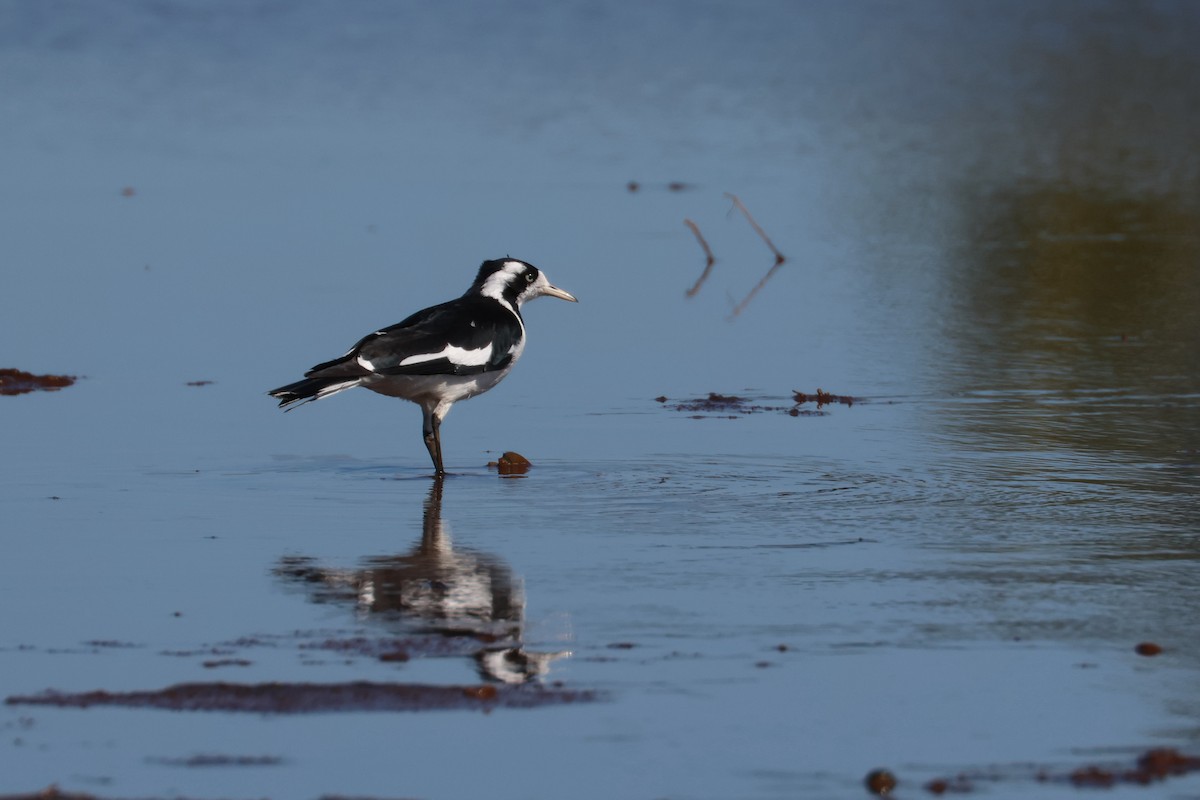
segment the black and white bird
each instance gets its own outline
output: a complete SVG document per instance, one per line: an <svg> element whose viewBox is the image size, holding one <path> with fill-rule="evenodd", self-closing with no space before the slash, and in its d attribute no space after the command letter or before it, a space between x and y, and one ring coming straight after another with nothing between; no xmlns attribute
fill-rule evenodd
<svg viewBox="0 0 1200 800"><path fill-rule="evenodd" d="M310 368L304 379L268 392L280 401L281 408L323 398L359 386L387 396L409 400L420 405L423 413L423 438L438 476L445 475L440 440L440 424L454 403L486 392L507 376L522 354L525 346L525 329L520 309L524 302L545 295L577 303L575 296L551 284L536 267L514 258L484 261L471 287L457 299L419 311L399 323L365 336L346 355Z"/></svg>

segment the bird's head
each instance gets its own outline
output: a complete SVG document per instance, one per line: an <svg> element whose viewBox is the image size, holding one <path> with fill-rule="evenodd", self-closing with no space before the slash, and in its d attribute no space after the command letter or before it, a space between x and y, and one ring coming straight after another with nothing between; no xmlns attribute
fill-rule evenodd
<svg viewBox="0 0 1200 800"><path fill-rule="evenodd" d="M550 283L542 272L529 263L510 258L487 261L482 264L471 290L485 296L512 304L515 308L527 301L543 295L555 297L572 302L578 302L574 296Z"/></svg>

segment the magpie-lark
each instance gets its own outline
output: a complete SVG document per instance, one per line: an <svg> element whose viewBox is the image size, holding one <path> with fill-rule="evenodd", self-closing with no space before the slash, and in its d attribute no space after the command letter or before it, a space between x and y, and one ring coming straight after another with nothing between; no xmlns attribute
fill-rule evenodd
<svg viewBox="0 0 1200 800"><path fill-rule="evenodd" d="M304 379L268 392L280 400L280 408L320 399L359 385L384 395L415 401L422 408L424 441L438 476L445 475L440 442L440 424L454 403L488 391L504 378L520 358L525 345L525 330L520 310L523 302L546 295L577 303L575 296L552 285L536 267L518 259L485 260L469 290L457 299L419 311L403 321L365 336L343 357L317 365L305 373Z"/></svg>

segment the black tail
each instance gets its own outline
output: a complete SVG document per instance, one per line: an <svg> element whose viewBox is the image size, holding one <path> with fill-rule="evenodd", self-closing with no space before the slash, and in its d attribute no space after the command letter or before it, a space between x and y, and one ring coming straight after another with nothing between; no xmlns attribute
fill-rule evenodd
<svg viewBox="0 0 1200 800"><path fill-rule="evenodd" d="M358 384L356 379L343 377L333 378L307 378L272 390L267 394L280 400L279 407L286 408L293 404L299 404L319 399Z"/></svg>

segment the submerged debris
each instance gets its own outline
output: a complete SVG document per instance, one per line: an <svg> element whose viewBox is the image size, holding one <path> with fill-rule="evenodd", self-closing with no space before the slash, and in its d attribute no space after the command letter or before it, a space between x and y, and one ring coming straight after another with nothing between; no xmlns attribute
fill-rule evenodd
<svg viewBox="0 0 1200 800"><path fill-rule="evenodd" d="M1159 645L1153 642L1142 642L1135 646L1135 652L1139 655L1147 657L1151 657L1159 655L1163 652L1163 648Z"/></svg>
<svg viewBox="0 0 1200 800"><path fill-rule="evenodd" d="M966 793L974 790L974 786L966 776L962 775L958 775L950 779L940 778L932 780L926 783L924 787L930 793L938 796L948 793Z"/></svg>
<svg viewBox="0 0 1200 800"><path fill-rule="evenodd" d="M34 705L74 708L108 706L186 711L221 711L285 714L346 711L371 711L490 710L496 708L526 708L598 700L601 696L596 691L547 688L537 684L465 686L362 681L342 683L280 683L243 684L222 682L181 684L158 690L122 692L97 691L74 693L50 690L36 695L7 697L6 705Z"/></svg>
<svg viewBox="0 0 1200 800"><path fill-rule="evenodd" d="M692 419L711 418L725 418L734 419L739 416L760 411L773 410L765 406L750 405L741 397L710 392L706 398L698 398L674 402L670 402L666 396L657 397L656 401L674 411L689 412Z"/></svg>
<svg viewBox="0 0 1200 800"><path fill-rule="evenodd" d="M1120 784L1146 785L1151 783L1200 771L1200 757L1186 756L1171 748L1156 748L1146 751L1137 758L1134 767L1126 769L1118 767L1098 765L1089 765L1073 770L1065 779L1077 787L1108 787ZM1047 776L1046 780L1062 780L1062 777Z"/></svg>
<svg viewBox="0 0 1200 800"><path fill-rule="evenodd" d="M656 396L655 401L674 411L690 413L693 418L735 418L753 413L770 412L785 413L791 416L823 416L827 414L823 407L836 403L851 406L863 399L846 395L836 395L818 389L815 394L793 391L793 405L777 405L753 401L748 398L711 392L705 397L672 402L666 395ZM816 410L800 408L810 402L816 403Z"/></svg>
<svg viewBox="0 0 1200 800"><path fill-rule="evenodd" d="M801 391L793 390L793 399L798 406L810 402L814 402L818 408L826 405L837 404L842 404L848 406L852 406L856 401L860 402L862 398L857 398L847 395L838 395L826 392L819 388L811 395Z"/></svg>
<svg viewBox="0 0 1200 800"><path fill-rule="evenodd" d="M284 764L283 758L276 756L245 756L214 754L202 754L183 758L153 758L147 760L153 763L168 766L191 767L198 767L257 766L275 766Z"/></svg>
<svg viewBox="0 0 1200 800"><path fill-rule="evenodd" d="M33 792L25 793L0 795L0 800L101 800L97 796L85 793L67 792L60 790L56 784L51 784L43 789Z"/></svg>
<svg viewBox="0 0 1200 800"><path fill-rule="evenodd" d="M1145 785L1200 771L1200 757L1187 756L1172 748L1155 748L1142 753L1131 767L1093 764L1081 766L1069 771L1057 771L1047 768L1039 768L1031 775L1024 768L1007 775L995 770L977 773L961 773L951 778L937 778L926 783L924 787L930 794L965 793L973 791L976 783L992 783L1011 780L1032 779L1039 783L1069 784L1077 788L1109 788L1119 785Z"/></svg>
<svg viewBox="0 0 1200 800"><path fill-rule="evenodd" d="M670 192L680 192L689 190L695 188L693 185L682 181L671 181L660 186ZM626 185L627 192L635 193L642 189L644 185L638 181L634 180L630 180Z"/></svg>
<svg viewBox="0 0 1200 800"><path fill-rule="evenodd" d="M206 660L201 663L203 668L210 669L232 666L244 667L251 666L253 662L247 659L239 658L223 658L221 659Z"/></svg>
<svg viewBox="0 0 1200 800"><path fill-rule="evenodd" d="M72 385L78 379L74 376L66 375L38 375L12 368L0 368L0 395L16 395L40 390L53 391Z"/></svg>

